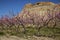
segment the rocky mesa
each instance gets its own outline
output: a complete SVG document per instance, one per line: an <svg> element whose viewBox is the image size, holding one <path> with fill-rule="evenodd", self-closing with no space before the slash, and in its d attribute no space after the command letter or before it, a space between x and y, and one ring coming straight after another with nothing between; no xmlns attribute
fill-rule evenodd
<svg viewBox="0 0 60 40"><path fill-rule="evenodd" d="M19 13L17 17L21 19L22 20L24 20L22 22L26 23L24 24L29 24L27 23L32 24L34 24L41 25L39 24L43 25L41 24L46 25L46 24L48 25L53 25L51 26L55 25L56 22L58 26L59 23L60 24L60 23L57 22L56 20L58 20L59 22L60 18L60 4L56 4L51 2L38 2L34 4L32 4L30 3L25 5L23 9L20 14ZM49 20L52 19L54 19L50 21ZM48 21L50 22L47 24ZM44 24L44 23L45 23L45 24Z"/></svg>

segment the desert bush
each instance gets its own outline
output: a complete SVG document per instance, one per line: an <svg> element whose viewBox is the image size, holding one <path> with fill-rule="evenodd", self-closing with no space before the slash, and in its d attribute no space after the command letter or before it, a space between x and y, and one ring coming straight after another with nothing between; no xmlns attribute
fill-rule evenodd
<svg viewBox="0 0 60 40"><path fill-rule="evenodd" d="M4 32L0 32L0 36L2 36L6 34Z"/></svg>
<svg viewBox="0 0 60 40"><path fill-rule="evenodd" d="M36 28L32 27L27 27L26 30L26 34L30 36L32 36L36 34L37 34L38 30Z"/></svg>
<svg viewBox="0 0 60 40"><path fill-rule="evenodd" d="M0 19L0 29L2 32L0 34L3 35L5 33L6 34L20 36L24 36L22 35L27 36L25 35L31 36L35 35L36 36L51 36L60 35L60 13L55 15L53 18L53 16L49 14L47 15L47 19L45 19L45 16L40 17L42 16L40 15L39 15L36 13L31 15L31 13L30 15L28 11L27 14L22 13L25 14L20 16L21 17L14 17L10 18L8 17L4 17Z"/></svg>

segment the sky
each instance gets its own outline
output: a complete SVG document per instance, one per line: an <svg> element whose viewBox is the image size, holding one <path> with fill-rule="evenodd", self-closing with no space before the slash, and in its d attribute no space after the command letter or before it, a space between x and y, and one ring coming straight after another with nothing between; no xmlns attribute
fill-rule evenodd
<svg viewBox="0 0 60 40"><path fill-rule="evenodd" d="M33 3L40 2L49 2L60 3L60 0L0 0L0 17L7 15L11 17L12 13L14 13L16 15L21 12L25 4L30 3L35 4Z"/></svg>

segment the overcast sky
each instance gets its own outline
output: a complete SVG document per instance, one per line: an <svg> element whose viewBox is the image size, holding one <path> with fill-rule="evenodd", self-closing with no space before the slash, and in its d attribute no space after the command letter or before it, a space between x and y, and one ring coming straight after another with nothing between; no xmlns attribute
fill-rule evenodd
<svg viewBox="0 0 60 40"><path fill-rule="evenodd" d="M12 15L8 13L11 12L13 9L13 11L16 16L17 12L21 12L21 11L25 4L30 3L43 2L47 1L48 2L60 3L60 1L58 0L0 0L0 17L6 15L10 16Z"/></svg>

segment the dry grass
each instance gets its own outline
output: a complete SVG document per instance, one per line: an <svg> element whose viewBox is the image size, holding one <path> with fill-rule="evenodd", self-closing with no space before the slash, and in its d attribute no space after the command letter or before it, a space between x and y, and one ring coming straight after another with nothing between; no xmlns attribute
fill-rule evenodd
<svg viewBox="0 0 60 40"><path fill-rule="evenodd" d="M9 37L4 36L0 36L0 40L55 40L53 38L43 37L35 37L37 36L30 37L30 36L26 39L27 38L22 38L15 36L7 36Z"/></svg>

